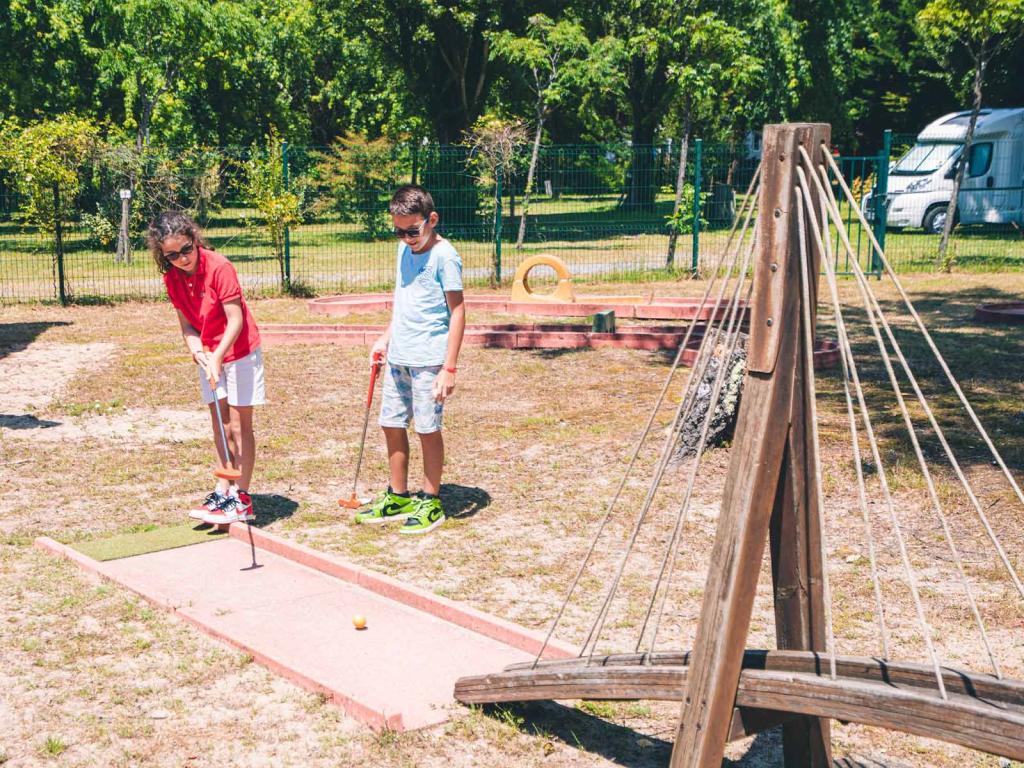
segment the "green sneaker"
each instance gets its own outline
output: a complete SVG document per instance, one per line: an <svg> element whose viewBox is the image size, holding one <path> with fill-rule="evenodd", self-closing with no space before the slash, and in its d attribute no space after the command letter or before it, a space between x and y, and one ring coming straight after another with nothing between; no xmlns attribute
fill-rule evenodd
<svg viewBox="0 0 1024 768"><path fill-rule="evenodd" d="M363 524L380 524L393 521L405 521L414 511L417 499L410 496L399 496L389 489L379 494L369 509L355 514L355 522Z"/></svg>
<svg viewBox="0 0 1024 768"><path fill-rule="evenodd" d="M418 496L415 500L415 505L399 532L403 534L421 534L429 532L443 523L446 518L439 498Z"/></svg>

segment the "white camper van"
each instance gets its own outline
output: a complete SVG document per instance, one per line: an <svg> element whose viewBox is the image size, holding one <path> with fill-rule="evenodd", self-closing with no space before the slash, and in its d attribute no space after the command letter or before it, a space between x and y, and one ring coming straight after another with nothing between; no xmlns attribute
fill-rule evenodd
<svg viewBox="0 0 1024 768"><path fill-rule="evenodd" d="M1008 109L983 109L979 114L968 162L958 197L957 220L964 224L1024 224L1024 108ZM930 124L919 134L913 147L890 167L886 200L887 226L895 228L913 227L934 233L942 231L971 112L965 111L946 115ZM863 201L863 209L869 219L874 217L875 207L869 194Z"/></svg>

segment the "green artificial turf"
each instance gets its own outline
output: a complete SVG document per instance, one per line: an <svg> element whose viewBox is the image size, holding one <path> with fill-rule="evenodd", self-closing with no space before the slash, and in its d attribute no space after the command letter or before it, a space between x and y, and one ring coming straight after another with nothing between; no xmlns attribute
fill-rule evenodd
<svg viewBox="0 0 1024 768"><path fill-rule="evenodd" d="M145 530L96 539L85 540L69 545L74 549L98 561L106 561L155 552L219 539L227 533L199 523L186 523L184 524L161 527L149 527Z"/></svg>

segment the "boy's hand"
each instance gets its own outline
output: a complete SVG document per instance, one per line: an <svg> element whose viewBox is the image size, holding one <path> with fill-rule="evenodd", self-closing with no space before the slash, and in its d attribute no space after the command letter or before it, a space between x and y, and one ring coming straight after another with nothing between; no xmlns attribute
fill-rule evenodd
<svg viewBox="0 0 1024 768"><path fill-rule="evenodd" d="M433 394L435 401L443 403L451 394L455 388L455 375L447 370L442 369L438 374L433 383Z"/></svg>
<svg viewBox="0 0 1024 768"><path fill-rule="evenodd" d="M370 365L381 364L386 357L389 341L387 337L382 336L374 343L370 351ZM375 357L379 357L379 359L375 359Z"/></svg>

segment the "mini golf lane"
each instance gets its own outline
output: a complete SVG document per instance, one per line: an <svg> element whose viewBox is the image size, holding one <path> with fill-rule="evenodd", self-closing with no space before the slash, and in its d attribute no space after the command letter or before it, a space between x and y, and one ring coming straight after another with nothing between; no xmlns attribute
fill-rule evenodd
<svg viewBox="0 0 1024 768"><path fill-rule="evenodd" d="M37 545L74 561L81 567L126 587L213 636L252 655L255 661L308 689L324 693L350 715L377 729L409 730L437 724L447 720L455 682L460 676L487 673L530 658L542 639L536 633L255 529L257 570L243 570L252 560L245 527L235 524L229 538L106 562L97 562L48 538L38 539ZM557 643L544 655L557 658L576 654ZM356 613L367 617L367 629L357 632L351 620Z"/></svg>

